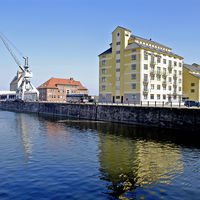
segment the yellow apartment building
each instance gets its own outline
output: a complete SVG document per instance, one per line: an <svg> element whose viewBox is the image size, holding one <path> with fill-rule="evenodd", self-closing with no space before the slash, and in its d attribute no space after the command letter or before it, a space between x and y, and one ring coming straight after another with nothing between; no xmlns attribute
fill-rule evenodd
<svg viewBox="0 0 200 200"><path fill-rule="evenodd" d="M112 33L112 43L110 44L110 48L99 55L99 102L128 102L130 103L143 101L156 102L172 102L170 101L179 102L182 98L182 77L183 57L176 54L172 53L172 49L164 45L157 43L150 39L146 39L131 34L131 31L125 28L118 26Z"/></svg>
<svg viewBox="0 0 200 200"><path fill-rule="evenodd" d="M185 64L183 66L183 93L184 97L190 100L199 101L200 101L200 65L194 64L191 65Z"/></svg>

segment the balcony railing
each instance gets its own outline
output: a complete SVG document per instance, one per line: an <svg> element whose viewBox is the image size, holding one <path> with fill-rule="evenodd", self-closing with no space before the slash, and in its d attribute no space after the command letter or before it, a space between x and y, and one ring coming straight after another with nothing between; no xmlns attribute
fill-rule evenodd
<svg viewBox="0 0 200 200"><path fill-rule="evenodd" d="M155 74L157 72L155 70L151 70L150 73L151 74Z"/></svg>

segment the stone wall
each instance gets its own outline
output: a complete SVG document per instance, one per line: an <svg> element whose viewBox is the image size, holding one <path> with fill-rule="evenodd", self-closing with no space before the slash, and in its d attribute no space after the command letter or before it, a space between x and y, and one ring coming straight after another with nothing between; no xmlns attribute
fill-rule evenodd
<svg viewBox="0 0 200 200"><path fill-rule="evenodd" d="M185 130L196 131L200 131L200 109L176 108L147 107L124 106L110 105L81 104L57 103L51 103L29 102L24 103L22 102L0 102L0 109L8 110L12 111L21 112L26 112L42 114L51 115L57 115L75 118L81 119L96 120L124 123L146 126Z"/></svg>

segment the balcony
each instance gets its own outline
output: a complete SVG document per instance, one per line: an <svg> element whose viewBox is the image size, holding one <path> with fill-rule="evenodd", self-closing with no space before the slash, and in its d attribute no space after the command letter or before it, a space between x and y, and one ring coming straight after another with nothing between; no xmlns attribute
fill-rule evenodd
<svg viewBox="0 0 200 200"><path fill-rule="evenodd" d="M143 84L148 84L149 80L148 82L148 79L144 79L143 82Z"/></svg>
<svg viewBox="0 0 200 200"><path fill-rule="evenodd" d="M150 63L150 65L154 66L158 63L154 60L151 60Z"/></svg>
<svg viewBox="0 0 200 200"><path fill-rule="evenodd" d="M148 89L144 89L143 92L143 94L148 94Z"/></svg>
<svg viewBox="0 0 200 200"><path fill-rule="evenodd" d="M171 71L172 70L172 66L168 65L168 70Z"/></svg>
<svg viewBox="0 0 200 200"><path fill-rule="evenodd" d="M175 80L177 78L177 74L174 74L173 77Z"/></svg>
<svg viewBox="0 0 200 200"><path fill-rule="evenodd" d="M151 70L150 73L151 74L155 74L157 72L155 70Z"/></svg>
<svg viewBox="0 0 200 200"><path fill-rule="evenodd" d="M161 75L161 71L157 71L157 73L156 73L158 76Z"/></svg>

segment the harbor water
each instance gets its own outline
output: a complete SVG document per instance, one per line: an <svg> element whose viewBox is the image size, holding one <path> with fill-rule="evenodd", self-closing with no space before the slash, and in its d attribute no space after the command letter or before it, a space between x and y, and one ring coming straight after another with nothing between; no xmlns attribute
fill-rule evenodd
<svg viewBox="0 0 200 200"><path fill-rule="evenodd" d="M173 131L151 128L145 128L122 124L81 120L39 116L35 114L30 114L0 111L0 200L62 200L113 200L118 199L131 200L144 199L153 200L157 199L178 200L188 199L189 200L196 200L200 198L200 143L196 133L180 131Z"/></svg>

